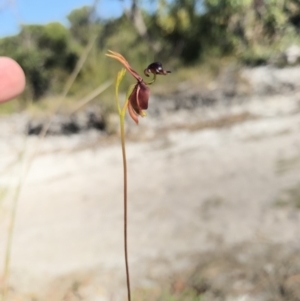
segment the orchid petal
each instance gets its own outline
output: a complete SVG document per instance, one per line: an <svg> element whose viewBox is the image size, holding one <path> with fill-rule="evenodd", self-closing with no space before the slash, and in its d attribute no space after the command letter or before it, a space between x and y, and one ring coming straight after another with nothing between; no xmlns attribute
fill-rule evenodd
<svg viewBox="0 0 300 301"><path fill-rule="evenodd" d="M138 119L138 115L134 109L133 108L130 102L128 102L128 112L131 118L133 119L136 124L140 123L139 122Z"/></svg>
<svg viewBox="0 0 300 301"><path fill-rule="evenodd" d="M120 54L116 52L114 52L110 50L107 51L109 52L105 55L107 56L115 59L119 61L128 71L131 75L139 81L143 80L142 79L136 71L132 69L130 65L126 59Z"/></svg>

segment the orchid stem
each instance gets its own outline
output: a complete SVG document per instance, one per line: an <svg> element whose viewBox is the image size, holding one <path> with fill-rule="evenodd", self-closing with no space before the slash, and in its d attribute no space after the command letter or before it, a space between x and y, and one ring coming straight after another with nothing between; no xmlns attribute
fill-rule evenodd
<svg viewBox="0 0 300 301"><path fill-rule="evenodd" d="M153 79L149 82L145 83L148 85L149 85L153 84L156 80L156 73L153 74Z"/></svg>
<svg viewBox="0 0 300 301"><path fill-rule="evenodd" d="M128 301L131 301L130 279L129 272L128 256L127 229L127 161L126 157L125 138L125 121L124 123L125 114L120 114L120 127L121 143L122 149L123 169L124 191L123 190L124 202L124 249L125 259L126 275L127 291L128 297Z"/></svg>
<svg viewBox="0 0 300 301"><path fill-rule="evenodd" d="M129 94L134 88L130 87L128 92L124 103L122 109L121 108L119 100L119 86L126 72L127 71L123 68L117 75L115 88L116 102L117 107L120 120L120 132L122 152L123 168L123 182L124 214L124 248L125 260L126 278L128 301L131 301L130 278L129 274L128 253L127 225L127 161L126 157L125 138L125 117L128 105Z"/></svg>

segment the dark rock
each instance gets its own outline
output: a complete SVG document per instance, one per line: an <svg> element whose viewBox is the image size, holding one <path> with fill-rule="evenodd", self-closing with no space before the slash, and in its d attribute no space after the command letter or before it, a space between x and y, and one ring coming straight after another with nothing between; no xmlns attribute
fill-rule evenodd
<svg viewBox="0 0 300 301"><path fill-rule="evenodd" d="M88 112L88 117L87 128L90 129L96 129L102 131L104 131L106 129L106 125L103 117L96 114L97 113L91 112L89 114Z"/></svg>
<svg viewBox="0 0 300 301"><path fill-rule="evenodd" d="M68 116L62 114L56 115L51 119L50 125L48 125L49 119L39 120L32 119L27 122L26 131L26 135L39 135L42 131L45 126L49 127L47 131L47 135L70 135L79 133L91 129L95 129L103 132L106 128L106 124L104 119L100 113L89 109L89 110Z"/></svg>
<svg viewBox="0 0 300 301"><path fill-rule="evenodd" d="M29 135L38 135L42 132L43 128L43 124L40 122L36 122L32 120L28 122L26 130L26 134Z"/></svg>
<svg viewBox="0 0 300 301"><path fill-rule="evenodd" d="M69 121L61 124L61 134L68 135L79 133L81 129L80 128L76 122L76 120L74 119L70 119Z"/></svg>

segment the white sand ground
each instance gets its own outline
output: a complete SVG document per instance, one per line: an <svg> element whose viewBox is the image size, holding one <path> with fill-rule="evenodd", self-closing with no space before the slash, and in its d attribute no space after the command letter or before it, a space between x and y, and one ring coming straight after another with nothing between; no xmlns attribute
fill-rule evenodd
<svg viewBox="0 0 300 301"><path fill-rule="evenodd" d="M229 127L196 131L183 130L169 131L149 141L127 143L129 185L129 245L130 263L133 287L154 285L161 279L193 264L192 255L208 250L250 241L254 244L277 243L300 246L300 212L293 205L280 207L275 204L286 190L300 185L300 128L299 97L295 95L289 97L272 97L254 100L231 108L228 112L249 112L259 117ZM117 300L124 296L124 274L122 226L122 163L119 142L97 144L93 147L73 150L80 137L67 138L51 137L42 143L42 148L49 150L36 158L24 182L19 201L11 261L11 287L23 296L43 296L44 300L63 300L64 292L77 281L82 286L80 295L90 300ZM0 185L11 190L1 204L0 259L4 256L7 228L12 201L13 183L17 182L17 168L12 168L1 174ZM19 138L7 137L4 133L1 145L3 168L15 158L17 149L23 148ZM197 119L196 113L181 112L176 116L170 117L167 122L183 120L190 114L192 121ZM34 148L36 138L29 138L27 145L28 152ZM150 116L143 124L147 125L152 121Z"/></svg>

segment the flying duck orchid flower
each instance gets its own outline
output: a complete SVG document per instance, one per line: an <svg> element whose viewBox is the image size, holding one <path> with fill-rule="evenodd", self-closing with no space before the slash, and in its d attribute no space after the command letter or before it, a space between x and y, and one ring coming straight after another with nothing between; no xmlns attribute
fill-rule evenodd
<svg viewBox="0 0 300 301"><path fill-rule="evenodd" d="M148 83L144 81L142 77L133 69L125 58L120 54L116 52L109 50L106 55L119 61L125 68L137 81L133 89L128 98L128 110L129 114L136 124L138 124L138 115L143 117L147 114L143 111L148 109L148 105L150 94L150 90L148 86L152 84L155 80L157 75L165 75L172 72L163 70L162 63L156 62L151 64L144 70L144 74L148 77L151 72L154 76L152 81Z"/></svg>
<svg viewBox="0 0 300 301"><path fill-rule="evenodd" d="M144 74L148 77L149 77L149 73L151 73L155 75L157 74L162 75L168 75L166 74L171 73L171 71L167 71L163 70L162 64L159 62L153 62L155 63L151 63L144 71Z"/></svg>

